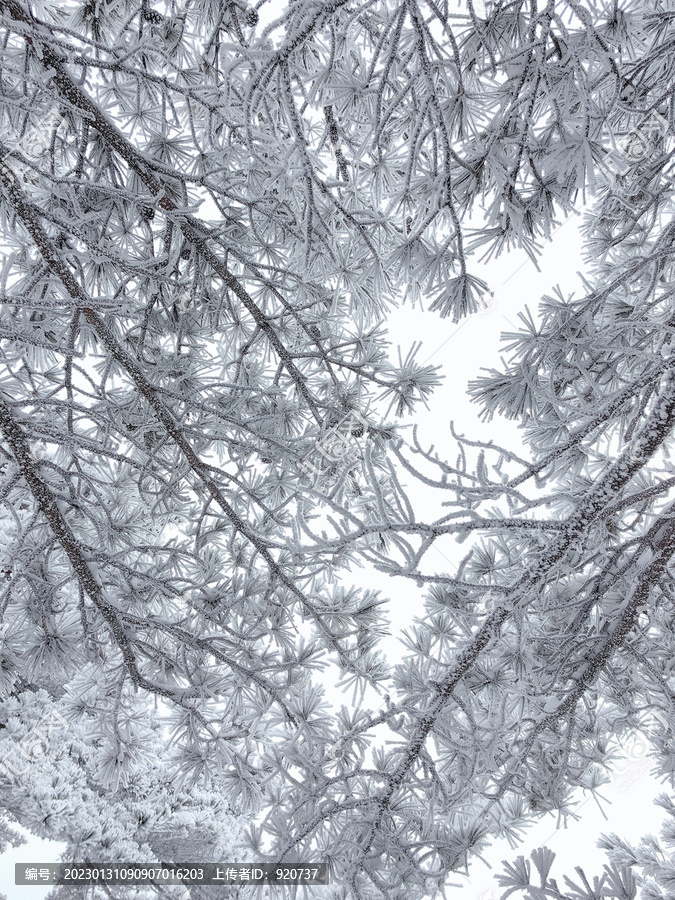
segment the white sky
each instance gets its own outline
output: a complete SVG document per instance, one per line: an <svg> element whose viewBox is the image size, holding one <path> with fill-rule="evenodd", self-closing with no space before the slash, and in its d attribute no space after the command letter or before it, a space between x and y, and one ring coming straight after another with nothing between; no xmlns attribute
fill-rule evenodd
<svg viewBox="0 0 675 900"><path fill-rule="evenodd" d="M477 377L483 368L500 367L500 334L518 330L518 313L528 307L537 321L538 301L558 284L564 295L584 293L578 273L584 271L579 219L571 217L556 231L538 261L539 273L523 251L512 251L483 267L472 261L470 269L485 279L495 293L495 303L489 312L472 316L455 325L433 314L405 308L396 311L389 320L392 343L400 343L403 356L412 340L424 343L417 359L441 365L445 380L432 396L428 410L415 414L422 446L433 443L441 458L445 447L452 459L454 444L448 422L454 420L456 431L473 439L492 440L517 452L522 445L516 423L495 417L489 424L479 421L479 407L467 398L467 383ZM468 877L452 875L448 896L465 900L498 900L503 890L495 884L494 875L502 871L501 860L512 861L520 854L529 859L531 850L546 845L557 854L551 874L562 882L562 874L576 879L575 866L582 865L588 876L601 875L608 856L595 846L601 834L615 832L636 844L645 833L658 833L665 814L652 800L667 788L649 775L651 767L643 741L633 740L625 744L626 757L617 763L612 782L599 791L607 800L603 814L589 794L578 791L578 822L569 820L566 828L556 828L556 817L550 814L530 828L522 845L513 851L505 839L496 842L484 856L492 871L475 856ZM420 609L410 600L423 595L411 580L358 571L358 584L379 589L392 600L389 612L393 631L405 627ZM454 564L467 552L464 544L444 558L440 553L429 555L425 569L454 572ZM396 635L386 642L392 658L401 656ZM344 695L341 702L349 703L349 695Z"/></svg>

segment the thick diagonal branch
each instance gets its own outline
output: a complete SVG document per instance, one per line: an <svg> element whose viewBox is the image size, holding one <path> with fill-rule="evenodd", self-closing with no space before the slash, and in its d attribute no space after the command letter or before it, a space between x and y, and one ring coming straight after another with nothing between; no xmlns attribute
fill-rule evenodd
<svg viewBox="0 0 675 900"><path fill-rule="evenodd" d="M19 219L32 238L49 268L59 279L110 355L127 373L166 431L183 454L194 473L237 531L254 546L271 571L300 603L304 613L311 617L331 648L336 652L343 666L354 672L355 667L307 596L293 582L274 558L265 543L237 513L227 500L211 474L210 467L199 458L170 411L164 405L157 390L147 378L136 360L121 346L104 320L93 308L93 303L65 263L39 221L40 210L27 200L10 170L0 170L0 181Z"/></svg>
<svg viewBox="0 0 675 900"><path fill-rule="evenodd" d="M0 395L0 428L33 495L44 517L67 555L80 583L106 622L122 654L126 668L134 685L169 698L181 705L192 690L180 690L160 685L145 678L139 670L131 645L120 619L120 612L107 600L77 539L52 493L37 473L35 465L31 461L30 448L21 428L13 416L9 406Z"/></svg>
<svg viewBox="0 0 675 900"><path fill-rule="evenodd" d="M189 214L183 213L175 203L166 195L161 181L153 167L153 163L131 144L123 134L105 116L99 108L74 81L65 69L63 58L53 50L47 39L35 28L33 35L28 40L40 47L39 57L61 97L80 112L146 185L160 207L176 221L188 241L223 282L235 295L249 312L279 357L319 425L323 420L315 400L308 388L305 380L271 323L239 280L231 273L226 265L215 253L208 243L208 229ZM15 0L0 0L0 7L8 10L14 19L29 25L35 25L29 13Z"/></svg>

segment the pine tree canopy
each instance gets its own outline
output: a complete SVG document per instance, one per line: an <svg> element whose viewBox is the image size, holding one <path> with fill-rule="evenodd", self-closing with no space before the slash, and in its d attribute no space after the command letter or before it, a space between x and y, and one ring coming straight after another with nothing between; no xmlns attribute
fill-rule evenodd
<svg viewBox="0 0 675 900"><path fill-rule="evenodd" d="M675 475L670 461L675 425L675 0L466 0L258 0L0 0L0 760L0 849L19 840L12 823L66 843L68 861L248 860L329 862L332 884L306 890L331 900L413 900L435 896L499 835L514 838L547 811L569 816L579 789L594 791L609 777L617 738L638 731L649 741L657 776L675 788ZM396 357L387 338L387 314L405 302L427 317L459 322L489 301L477 264L519 247L535 260L555 228L574 212L584 214L585 295L571 298L553 289L504 341L504 366L473 382L469 391L486 419L505 417L521 424L524 447L504 447L459 435L435 451L406 428L440 383L440 368L420 361L417 343ZM552 880L553 854L545 848L509 864L499 878L506 894L534 900L667 900L674 896L675 805L662 795L671 824L635 849L615 834L603 839L610 861L592 885L583 872ZM389 631L388 576L403 578L424 597L394 665L381 648ZM458 571L444 571L433 548L467 541ZM180 896L165 888L119 888L119 900ZM350 584L362 564L382 572L381 591ZM58 888L52 899L112 897L101 888ZM354 702L336 710L325 689L337 682L352 689ZM192 900L249 894L243 888L191 889ZM439 509L431 519L421 493Z"/></svg>

